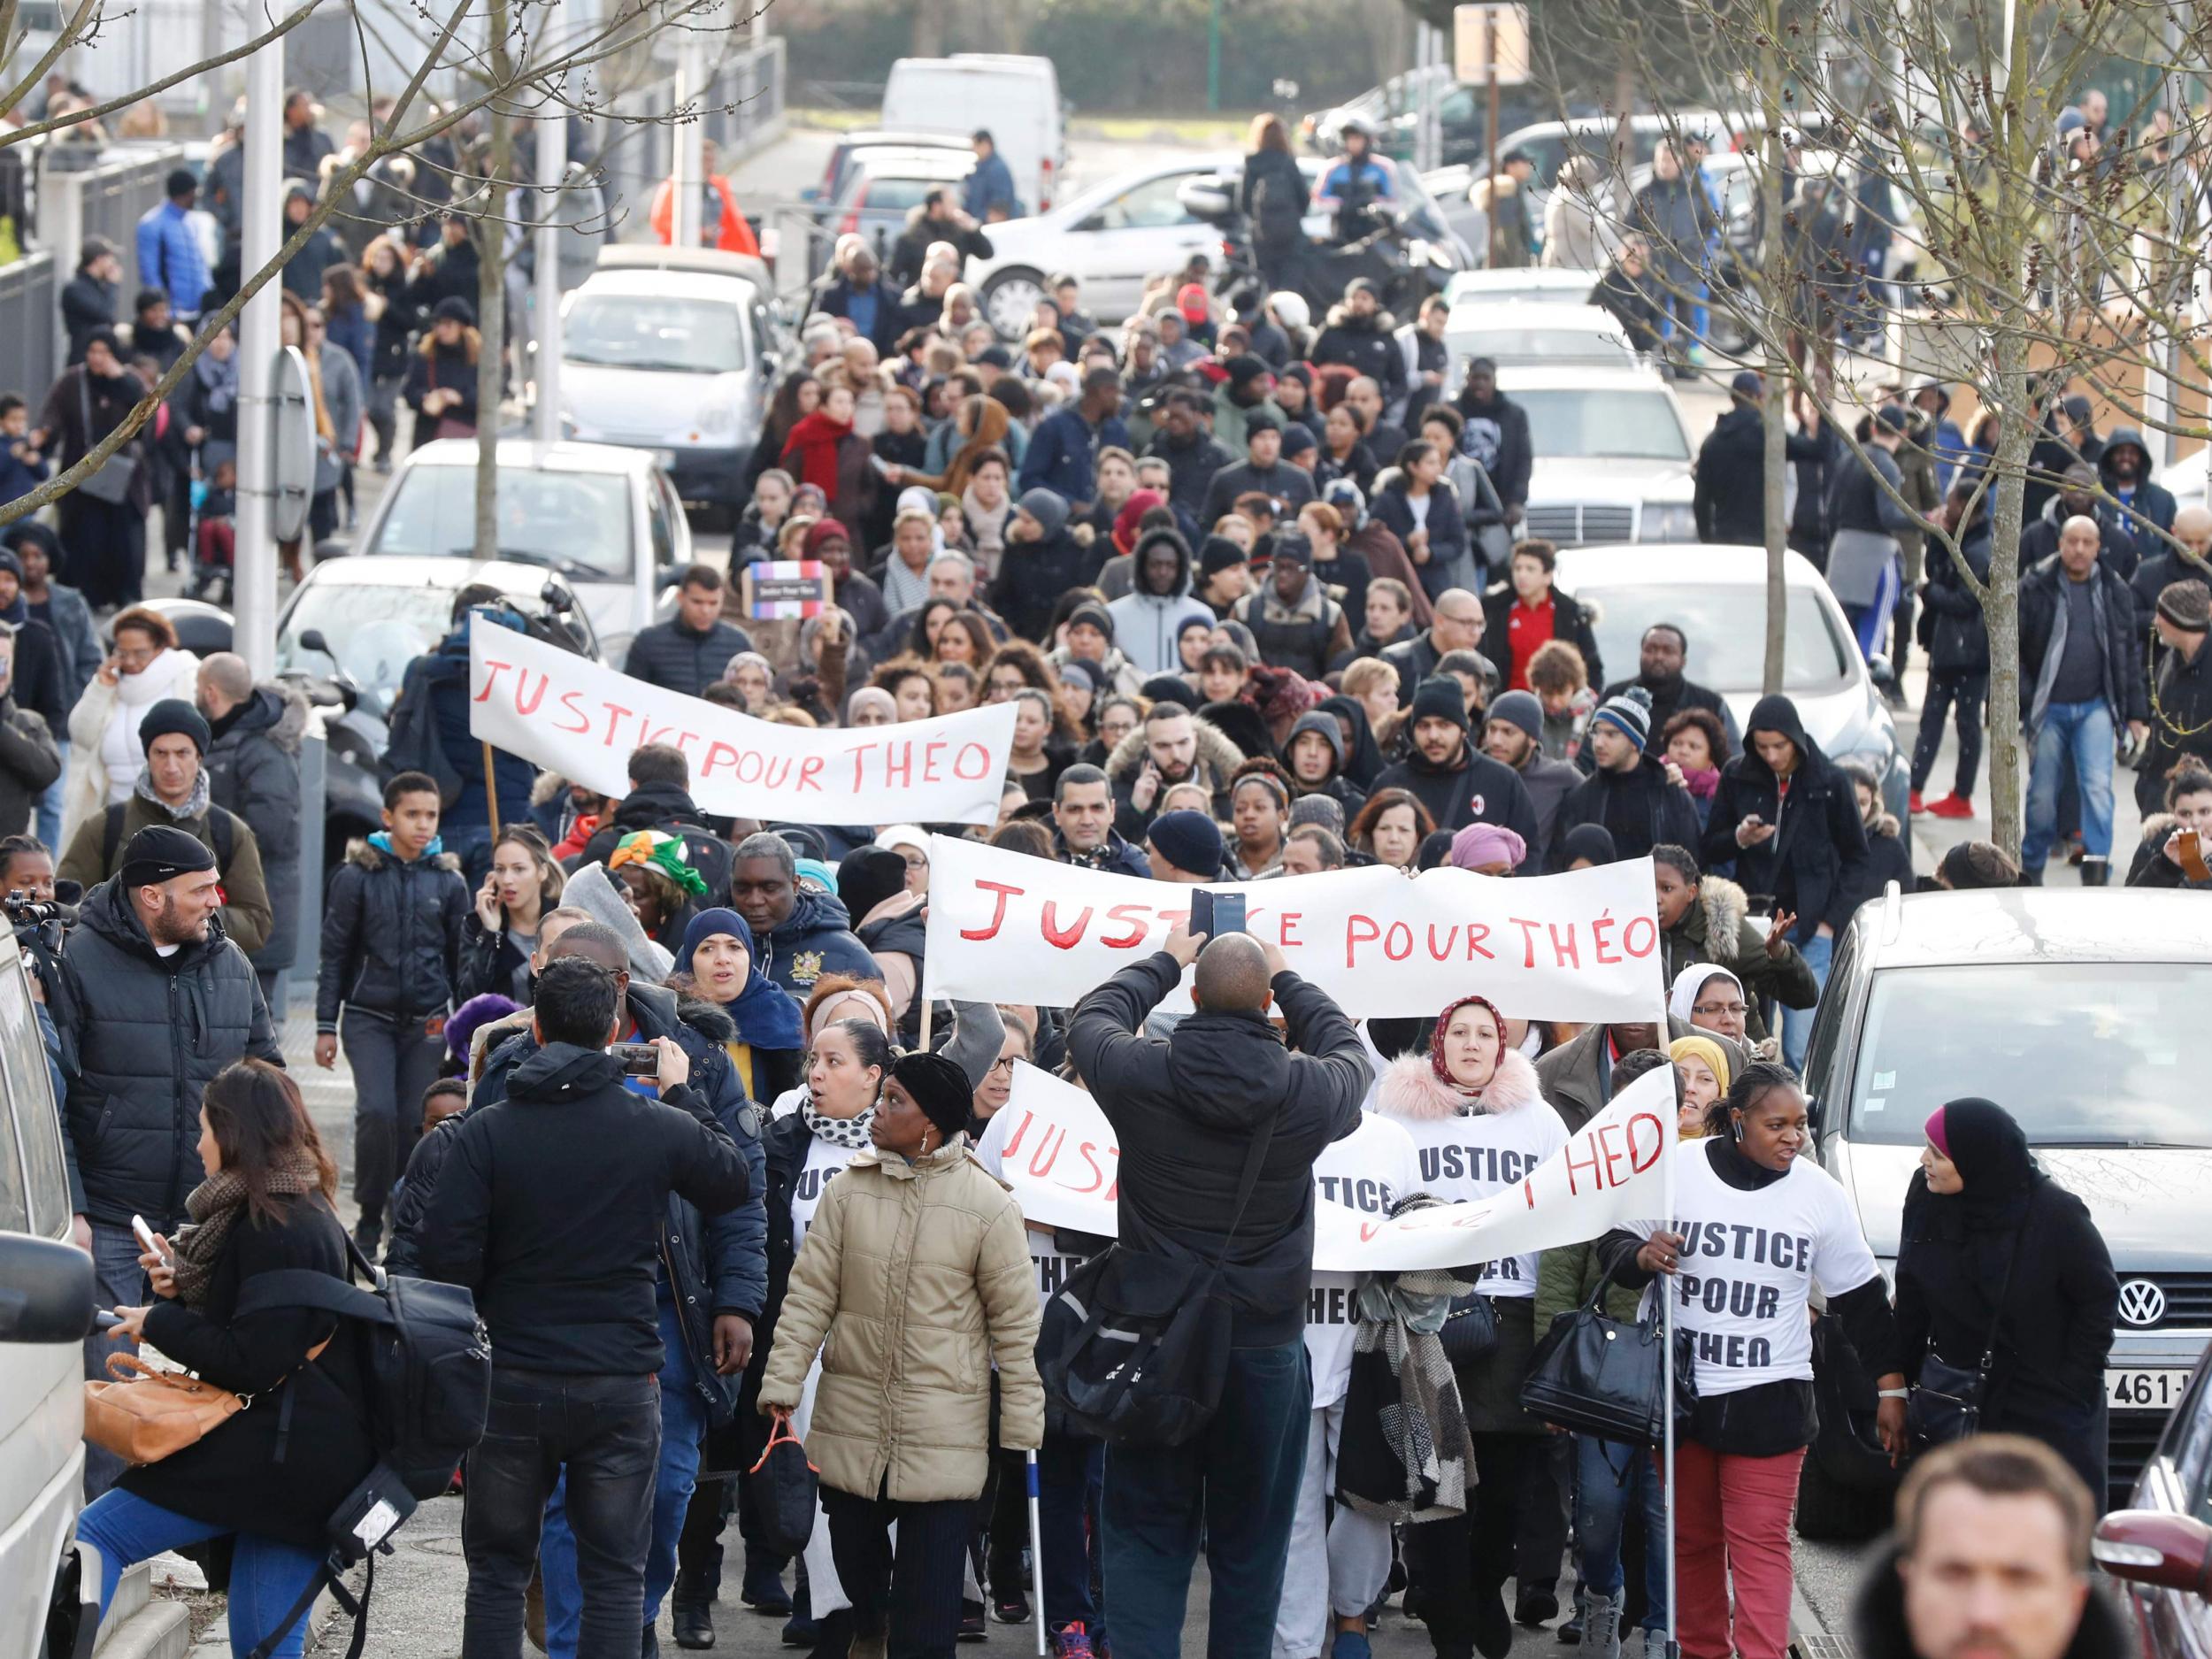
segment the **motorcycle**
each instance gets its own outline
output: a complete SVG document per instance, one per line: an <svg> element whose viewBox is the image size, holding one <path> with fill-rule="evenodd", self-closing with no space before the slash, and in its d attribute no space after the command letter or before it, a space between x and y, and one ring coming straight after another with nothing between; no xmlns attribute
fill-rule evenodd
<svg viewBox="0 0 2212 1659"><path fill-rule="evenodd" d="M1215 226L1222 233L1221 269L1214 288L1241 316L1256 314L1269 292L1286 288L1302 296L1317 318L1342 299L1348 283L1365 277L1381 288L1383 308L1402 319L1413 318L1428 296L1444 292L1455 273L1450 261L1420 233L1409 216L1394 212L1384 204L1370 204L1360 217L1371 228L1350 241L1336 243L1305 242L1294 253L1289 270L1272 284L1259 269L1246 219L1237 204L1234 180L1206 177L1186 182L1178 191L1179 204L1194 217Z"/></svg>

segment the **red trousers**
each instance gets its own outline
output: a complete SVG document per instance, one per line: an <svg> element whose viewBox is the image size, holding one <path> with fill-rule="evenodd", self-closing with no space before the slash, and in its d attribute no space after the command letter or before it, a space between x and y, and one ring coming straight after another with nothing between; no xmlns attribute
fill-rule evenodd
<svg viewBox="0 0 2212 1659"><path fill-rule="evenodd" d="M1804 1450L1766 1458L1724 1455L1691 1441L1678 1440L1676 1446L1676 1512L1678 1635L1684 1659L1782 1659L1788 1644L1793 1579L1791 1520ZM1734 1593L1732 1635L1730 1591Z"/></svg>

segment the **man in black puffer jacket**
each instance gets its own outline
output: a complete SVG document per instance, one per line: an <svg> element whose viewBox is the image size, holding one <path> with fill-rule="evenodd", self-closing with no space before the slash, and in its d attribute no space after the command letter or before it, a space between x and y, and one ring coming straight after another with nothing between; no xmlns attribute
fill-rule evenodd
<svg viewBox="0 0 2212 1659"><path fill-rule="evenodd" d="M221 929L219 882L212 852L182 828L159 825L141 830L127 842L119 874L92 889L81 907L60 982L44 989L55 1025L65 1087L62 1113L77 1240L92 1254L103 1305L140 1305L147 1296L131 1221L135 1214L165 1234L186 1220L185 1199L205 1177L198 1150L198 1104L203 1087L225 1067L246 1056L284 1064L250 962ZM122 1471L121 1459L88 1445L86 1484L89 1496L105 1490ZM86 1343L87 1377L98 1377L115 1344L96 1333Z"/></svg>
<svg viewBox="0 0 2212 1659"><path fill-rule="evenodd" d="M669 1394L656 1379L683 1369L690 1352L672 1308L681 1288L662 1273L672 1192L710 1215L733 1210L755 1194L748 1156L690 1080L690 1059L677 1041L657 1039L659 1072L643 1094L630 1088L620 1060L603 1050L626 1030L622 976L580 955L551 961L541 979L533 1025L539 1048L514 1064L500 1109L470 1111L461 1121L425 1215L419 1256L426 1274L473 1290L495 1354L488 1435L468 1458L471 1585L462 1645L469 1652L519 1652L526 1589L557 1477L568 1471L564 1513L576 1540L580 1590L580 1652L630 1652L644 1625L644 1573L661 1527L645 1525L672 1451L661 1431Z"/></svg>
<svg viewBox="0 0 2212 1659"><path fill-rule="evenodd" d="M310 712L304 695L285 681L256 686L242 657L222 651L203 660L196 683L196 703L209 723L211 741L203 762L213 804L234 813L252 830L261 855L263 877L273 918L267 941L252 957L274 1018L282 1018L273 1002L275 977L296 962L301 873L302 830L299 757Z"/></svg>
<svg viewBox="0 0 2212 1659"><path fill-rule="evenodd" d="M1102 1523L1109 1559L1157 1563L1116 1594L1115 1646L1133 1653L1173 1654L1181 1644L1182 1594L1198 1540L1186 1517L1202 1511L1212 1517L1207 1553L1215 1584L1242 1617L1271 1626L1279 1598L1302 1460L1295 1449L1311 1406L1303 1334L1314 1238L1314 1162L1329 1145L1354 1133L1373 1077L1354 1026L1330 997L1285 967L1279 950L1247 934L1227 934L1203 946L1179 927L1161 951L1123 969L1076 1005L1069 1028L1069 1054L1121 1141L1118 1257L1222 1263L1222 1292L1231 1309L1231 1348L1217 1412L1198 1435L1180 1445L1113 1445ZM1140 1034L1146 1020L1195 962L1192 1013L1165 1040ZM1247 1202L1238 1197L1256 1137L1268 1137ZM1267 1021L1277 1001L1286 1022L1287 1049Z"/></svg>
<svg viewBox="0 0 2212 1659"><path fill-rule="evenodd" d="M1759 546L1765 542L1764 381L1757 373L1745 369L1735 375L1731 383L1732 404L1701 445L1696 462L1693 504L1699 540L1713 543ZM1818 461L1824 449L1816 440L1785 430L1786 463Z"/></svg>
<svg viewBox="0 0 2212 1659"><path fill-rule="evenodd" d="M1314 345L1310 359L1316 367L1337 364L1352 367L1356 374L1375 380L1383 388L1386 403L1394 404L1407 395L1405 354L1394 334L1395 320L1379 309L1380 289L1371 279L1356 278L1347 285L1343 303L1332 310ZM1378 457L1386 462L1395 457Z"/></svg>
<svg viewBox="0 0 2212 1659"><path fill-rule="evenodd" d="M1686 787L1670 779L1667 761L1647 751L1651 718L1649 697L1640 687L1632 686L1598 708L1587 730L1596 768L1565 797L1555 819L1551 848L1541 868L1563 871L1570 862L1563 842L1570 832L1585 824L1601 825L1610 834L1618 859L1643 858L1657 845L1694 845L1700 833L1695 807Z"/></svg>
<svg viewBox="0 0 2212 1659"><path fill-rule="evenodd" d="M711 565L695 564L683 569L679 582L678 614L671 619L644 627L633 638L622 672L646 683L695 697L719 680L732 657L753 649L748 634L723 619L726 578Z"/></svg>
<svg viewBox="0 0 2212 1659"><path fill-rule="evenodd" d="M668 744L649 744L634 750L626 766L633 790L615 808L611 822L596 830L580 854L565 862L571 874L589 864L605 863L623 838L641 831L657 830L682 837L690 864L708 884L702 908L728 903L733 851L729 843L715 834L688 793L688 760L680 749Z"/></svg>

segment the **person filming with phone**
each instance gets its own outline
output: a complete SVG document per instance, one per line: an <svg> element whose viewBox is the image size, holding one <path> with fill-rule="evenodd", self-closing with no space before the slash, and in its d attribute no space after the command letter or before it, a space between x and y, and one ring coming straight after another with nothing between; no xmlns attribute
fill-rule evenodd
<svg viewBox="0 0 2212 1659"><path fill-rule="evenodd" d="M626 1055L610 1051L628 1025L622 975L580 954L551 960L539 979L531 1031L536 1049L512 1068L503 1104L462 1118L424 1215L418 1256L425 1276L470 1287L489 1332L495 1361L485 1436L464 1465L469 1499L463 1527L470 1577L460 1652L470 1659L520 1653L525 1603L548 1501L565 1471L566 1524L575 1539L581 1603L577 1652L589 1655L638 1650L663 1422L659 1373L672 1363L657 1309L656 1278L672 1191L710 1216L744 1204L752 1190L747 1155L691 1082L693 1061L672 1036L652 1041L657 1064L645 1094L631 1088Z"/></svg>
<svg viewBox="0 0 2212 1659"><path fill-rule="evenodd" d="M1166 1655L1179 1649L1190 1574L1204 1517L1215 1605L1263 1632L1274 1628L1308 1438L1311 1388L1303 1341L1312 1266L1316 1161L1325 1148L1356 1131L1373 1075L1354 1025L1327 995L1286 968L1279 949L1240 931L1241 897L1198 891L1198 931L1174 930L1159 951L1123 969L1076 1005L1067 1035L1070 1057L1121 1141L1118 1240L1123 1263L1148 1257L1221 1264L1229 1353L1217 1406L1209 1423L1179 1444L1109 1444L1102 1520L1105 1583L1116 1649ZM1146 1019L1191 971L1192 1013L1165 1039L1139 1035ZM1119 1294L1110 1271L1097 1286L1105 1306ZM1288 1042L1269 1022L1279 1003Z"/></svg>

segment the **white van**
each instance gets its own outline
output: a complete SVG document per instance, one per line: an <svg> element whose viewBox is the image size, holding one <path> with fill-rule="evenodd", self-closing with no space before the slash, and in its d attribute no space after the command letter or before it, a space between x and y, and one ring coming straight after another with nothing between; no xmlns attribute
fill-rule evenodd
<svg viewBox="0 0 2212 1659"><path fill-rule="evenodd" d="M1048 211L1064 193L1065 115L1053 62L1042 57L963 52L939 58L901 58L894 64L886 87L881 123L886 129L966 134L987 129L1010 169L1023 214Z"/></svg>

